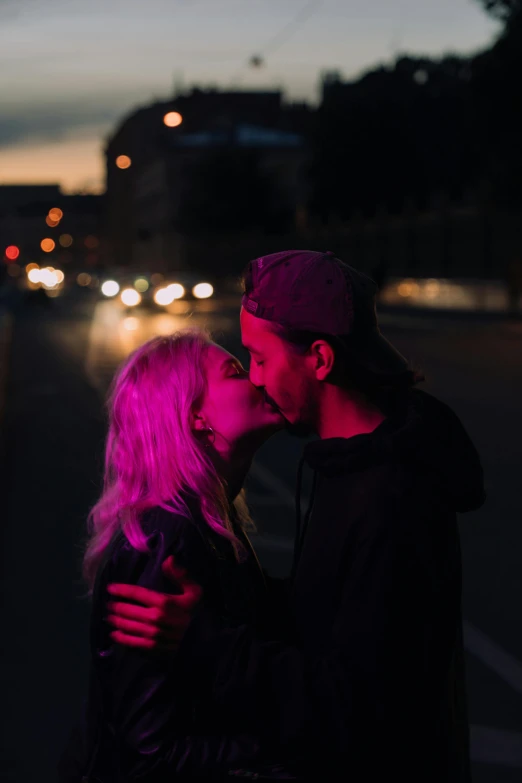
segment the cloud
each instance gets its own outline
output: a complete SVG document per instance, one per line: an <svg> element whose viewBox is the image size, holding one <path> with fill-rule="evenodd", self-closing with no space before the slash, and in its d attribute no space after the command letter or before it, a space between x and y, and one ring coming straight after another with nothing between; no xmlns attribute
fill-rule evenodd
<svg viewBox="0 0 522 783"><path fill-rule="evenodd" d="M143 102L123 98L119 93L118 96L98 96L70 98L66 101L49 101L45 103L26 101L22 104L13 104L4 108L0 116L0 148L11 146L32 145L36 142L58 141L74 134L91 133L94 127L107 135L130 110L131 107Z"/></svg>

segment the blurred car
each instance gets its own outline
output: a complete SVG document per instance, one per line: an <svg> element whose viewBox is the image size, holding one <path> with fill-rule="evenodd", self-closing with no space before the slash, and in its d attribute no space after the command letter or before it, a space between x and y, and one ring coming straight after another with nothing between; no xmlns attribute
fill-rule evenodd
<svg viewBox="0 0 522 783"><path fill-rule="evenodd" d="M112 276L108 275L102 282L100 286L100 294L105 298L117 298L128 307L141 306L163 307L167 306L177 299L198 301L211 298L214 294L214 287L205 277L186 272L158 274L160 273L129 274L126 270L123 275L121 270Z"/></svg>

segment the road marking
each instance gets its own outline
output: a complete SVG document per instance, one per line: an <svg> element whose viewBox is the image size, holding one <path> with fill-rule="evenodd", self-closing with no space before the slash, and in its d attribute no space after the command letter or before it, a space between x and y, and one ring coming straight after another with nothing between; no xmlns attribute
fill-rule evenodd
<svg viewBox="0 0 522 783"><path fill-rule="evenodd" d="M472 725L470 729L471 749L471 761L479 763L494 764L509 767L522 768L522 734L510 731Z"/></svg>
<svg viewBox="0 0 522 783"><path fill-rule="evenodd" d="M467 651L473 655L494 672L518 693L522 695L522 664L469 622L464 621L463 625L464 635L464 645Z"/></svg>

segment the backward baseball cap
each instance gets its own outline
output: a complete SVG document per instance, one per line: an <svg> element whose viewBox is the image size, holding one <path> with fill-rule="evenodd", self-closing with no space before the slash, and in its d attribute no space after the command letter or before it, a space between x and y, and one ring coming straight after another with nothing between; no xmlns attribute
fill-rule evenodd
<svg viewBox="0 0 522 783"><path fill-rule="evenodd" d="M244 278L245 291L242 298L242 307L252 315L281 325L292 330L324 334L340 339L343 346L361 367L380 375L399 374L409 370L407 359L382 335L378 325L376 310L377 285L370 278L341 261L330 251L288 250L260 257L249 262Z"/></svg>

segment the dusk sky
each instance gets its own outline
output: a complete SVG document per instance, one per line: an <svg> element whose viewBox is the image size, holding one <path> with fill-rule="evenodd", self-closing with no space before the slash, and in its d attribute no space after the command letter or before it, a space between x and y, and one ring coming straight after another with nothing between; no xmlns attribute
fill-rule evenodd
<svg viewBox="0 0 522 783"><path fill-rule="evenodd" d="M490 44L499 26L486 15L475 0L325 0L311 3L304 0L97 0L0 0L0 183L57 182L68 192L80 189L101 190L104 178L102 151L105 138L130 109L172 96L175 84L243 88L282 88L288 99L316 100L320 71L338 69L347 80L377 64L391 61L400 53L439 55L445 52L470 53ZM267 59L262 69L249 68L248 59L258 52Z"/></svg>

